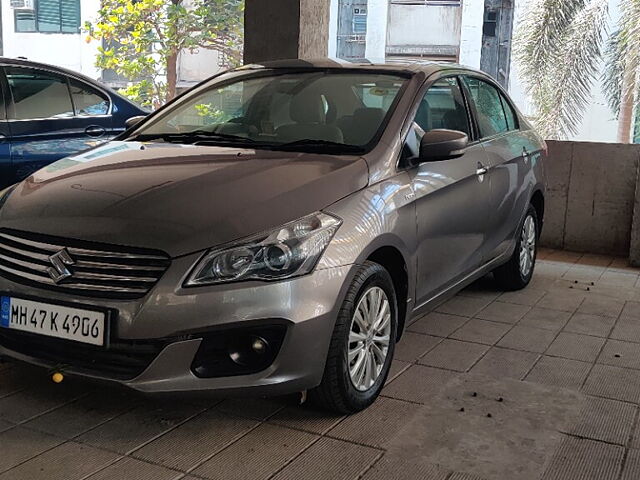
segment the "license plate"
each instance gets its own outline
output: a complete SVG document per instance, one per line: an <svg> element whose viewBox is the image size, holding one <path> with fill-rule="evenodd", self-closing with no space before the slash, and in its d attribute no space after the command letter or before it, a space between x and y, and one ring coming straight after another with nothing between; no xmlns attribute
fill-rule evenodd
<svg viewBox="0 0 640 480"><path fill-rule="evenodd" d="M105 344L105 331L106 317L105 313L51 304L12 297L2 296L0 300L0 327L23 331L47 336L101 346Z"/></svg>

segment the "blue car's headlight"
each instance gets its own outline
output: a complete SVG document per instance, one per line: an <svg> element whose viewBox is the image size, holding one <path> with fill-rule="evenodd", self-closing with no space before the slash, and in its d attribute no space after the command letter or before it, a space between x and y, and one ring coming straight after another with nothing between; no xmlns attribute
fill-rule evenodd
<svg viewBox="0 0 640 480"><path fill-rule="evenodd" d="M341 221L337 218L323 213L316 213L266 233L249 238L221 248L210 250L196 265L184 286L197 286L247 280L278 280L306 274L312 271L340 225Z"/></svg>

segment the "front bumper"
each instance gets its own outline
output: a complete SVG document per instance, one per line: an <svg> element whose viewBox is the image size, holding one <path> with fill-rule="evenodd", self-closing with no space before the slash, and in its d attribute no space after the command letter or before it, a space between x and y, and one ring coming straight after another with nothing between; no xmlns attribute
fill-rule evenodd
<svg viewBox="0 0 640 480"><path fill-rule="evenodd" d="M183 289L183 275L196 260L197 254L175 260L161 280L143 300L123 301L73 297L69 295L24 285L0 278L0 292L10 295L34 297L46 302L73 302L79 306L105 308L117 313L111 322L109 346L83 352L81 346L67 341L63 350L75 349L86 359L91 357L93 368L85 362L70 362L67 355L39 354L35 344L33 349L27 348L29 339L18 348L0 337L0 355L53 369L61 369L64 373L120 383L139 391L151 393L213 391L225 394L279 395L312 388L320 383L336 317L352 274L352 267L348 266L318 270L309 275L280 282L251 282ZM192 364L204 338L225 330L275 324L286 325L286 333L274 362L259 372L243 375L202 378L193 373ZM122 361L122 345L130 349L130 355L148 355L134 376L114 373L108 362ZM55 344L55 338L46 340Z"/></svg>

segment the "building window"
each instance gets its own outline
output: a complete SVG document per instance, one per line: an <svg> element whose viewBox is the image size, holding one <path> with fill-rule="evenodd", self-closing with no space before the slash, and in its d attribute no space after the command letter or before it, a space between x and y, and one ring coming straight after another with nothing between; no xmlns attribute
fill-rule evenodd
<svg viewBox="0 0 640 480"><path fill-rule="evenodd" d="M37 0L34 2L35 10L15 10L15 32L21 32L62 33L80 33L80 0Z"/></svg>

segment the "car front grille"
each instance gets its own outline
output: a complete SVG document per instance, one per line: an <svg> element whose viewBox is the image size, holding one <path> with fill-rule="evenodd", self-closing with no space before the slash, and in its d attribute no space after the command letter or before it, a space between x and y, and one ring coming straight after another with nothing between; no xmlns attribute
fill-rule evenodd
<svg viewBox="0 0 640 480"><path fill-rule="evenodd" d="M10 230L2 229L0 233L0 275L20 283L24 283L52 290L79 295L104 298L130 299L145 296L158 281L170 264L170 257L163 252L153 250L139 249L74 240ZM71 275L66 278L54 280L50 272L55 266L50 257L64 251L68 261L63 266Z"/></svg>

